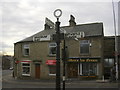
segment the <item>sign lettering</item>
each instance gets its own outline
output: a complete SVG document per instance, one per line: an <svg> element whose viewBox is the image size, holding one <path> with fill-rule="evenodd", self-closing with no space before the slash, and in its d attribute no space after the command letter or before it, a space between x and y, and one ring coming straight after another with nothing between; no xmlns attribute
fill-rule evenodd
<svg viewBox="0 0 120 90"><path fill-rule="evenodd" d="M85 33L83 32L71 32L73 33L69 33L65 34L65 37L70 38L81 38L85 37Z"/></svg>
<svg viewBox="0 0 120 90"><path fill-rule="evenodd" d="M49 35L42 35L44 36L37 37L33 37L33 41L50 41L51 36Z"/></svg>
<svg viewBox="0 0 120 90"><path fill-rule="evenodd" d="M98 59L69 59L68 62L80 62L78 61L83 62L98 62Z"/></svg>

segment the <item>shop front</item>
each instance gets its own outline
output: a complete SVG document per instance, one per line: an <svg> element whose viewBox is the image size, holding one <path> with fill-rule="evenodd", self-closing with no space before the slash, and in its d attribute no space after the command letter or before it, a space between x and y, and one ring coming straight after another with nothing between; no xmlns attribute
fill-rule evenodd
<svg viewBox="0 0 120 90"><path fill-rule="evenodd" d="M98 64L100 59L101 58L69 58L67 61L67 69L68 75L67 73L68 78L94 78L98 77L99 69L98 70L99 66Z"/></svg>

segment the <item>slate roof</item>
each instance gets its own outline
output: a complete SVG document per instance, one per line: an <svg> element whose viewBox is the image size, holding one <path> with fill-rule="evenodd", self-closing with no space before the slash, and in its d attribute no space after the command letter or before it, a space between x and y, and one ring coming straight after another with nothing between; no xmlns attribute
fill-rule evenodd
<svg viewBox="0 0 120 90"><path fill-rule="evenodd" d="M86 37L89 36L103 36L104 35L103 32L103 23L90 23L86 24L82 24L74 26L70 27L72 26L64 26L60 28L61 31L64 30L68 33L75 32L84 32ZM55 33L55 29L46 29L48 30L44 30L37 33L31 36L20 41L18 42L24 42L33 41L33 37L39 37L43 35L51 35Z"/></svg>

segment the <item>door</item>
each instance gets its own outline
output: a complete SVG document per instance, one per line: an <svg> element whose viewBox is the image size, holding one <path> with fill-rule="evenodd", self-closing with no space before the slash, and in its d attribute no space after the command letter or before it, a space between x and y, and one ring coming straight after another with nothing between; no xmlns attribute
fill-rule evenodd
<svg viewBox="0 0 120 90"><path fill-rule="evenodd" d="M35 64L35 78L39 79L40 77L40 64Z"/></svg>
<svg viewBox="0 0 120 90"><path fill-rule="evenodd" d="M68 78L77 78L78 74L78 63L69 63L68 66Z"/></svg>

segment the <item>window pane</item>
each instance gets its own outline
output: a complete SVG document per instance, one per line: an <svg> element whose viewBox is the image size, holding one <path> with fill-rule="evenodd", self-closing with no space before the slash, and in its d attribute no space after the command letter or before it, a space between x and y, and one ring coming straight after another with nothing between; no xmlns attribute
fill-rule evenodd
<svg viewBox="0 0 120 90"><path fill-rule="evenodd" d="M97 75L97 64L95 63L83 63L82 68L82 75Z"/></svg>
<svg viewBox="0 0 120 90"><path fill-rule="evenodd" d="M30 67L23 67L23 74L30 74Z"/></svg>
<svg viewBox="0 0 120 90"><path fill-rule="evenodd" d="M85 64L87 63L83 63L82 67L83 65L82 70L83 71L82 74L84 75L88 75L88 65Z"/></svg>
<svg viewBox="0 0 120 90"><path fill-rule="evenodd" d="M24 63L23 62L23 67L26 66L30 66L30 64Z"/></svg>
<svg viewBox="0 0 120 90"><path fill-rule="evenodd" d="M83 54L89 54L89 41L87 40L83 40L81 41L80 42L80 53Z"/></svg>
<svg viewBox="0 0 120 90"><path fill-rule="evenodd" d="M24 49L24 55L29 55L29 49Z"/></svg>
<svg viewBox="0 0 120 90"><path fill-rule="evenodd" d="M108 59L104 59L104 64L105 66L109 66L109 63Z"/></svg>
<svg viewBox="0 0 120 90"><path fill-rule="evenodd" d="M56 47L51 47L50 50L50 54L56 54Z"/></svg>
<svg viewBox="0 0 120 90"><path fill-rule="evenodd" d="M30 63L22 63L22 75L30 75Z"/></svg>
<svg viewBox="0 0 120 90"><path fill-rule="evenodd" d="M49 73L52 74L56 74L56 66L54 66L50 65L49 68Z"/></svg>
<svg viewBox="0 0 120 90"><path fill-rule="evenodd" d="M52 46L55 47L56 47L56 43L50 43L51 48Z"/></svg>
<svg viewBox="0 0 120 90"><path fill-rule="evenodd" d="M108 59L104 59L104 63L105 67L112 67L114 64L114 59L110 58L106 58Z"/></svg>
<svg viewBox="0 0 120 90"><path fill-rule="evenodd" d="M24 56L28 56L29 54L29 44L25 44L23 47L23 54Z"/></svg>
<svg viewBox="0 0 120 90"><path fill-rule="evenodd" d="M109 66L113 66L114 64L114 60L113 59L109 59Z"/></svg>
<svg viewBox="0 0 120 90"><path fill-rule="evenodd" d="M50 43L49 46L49 55L55 55L56 53L56 43Z"/></svg>

